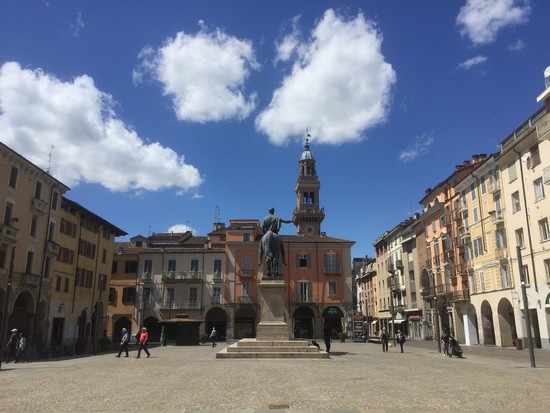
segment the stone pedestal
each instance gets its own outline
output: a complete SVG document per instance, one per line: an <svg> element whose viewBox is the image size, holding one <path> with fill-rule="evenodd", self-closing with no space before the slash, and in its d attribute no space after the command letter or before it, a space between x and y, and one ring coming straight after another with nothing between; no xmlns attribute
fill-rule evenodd
<svg viewBox="0 0 550 413"><path fill-rule="evenodd" d="M285 315L285 296L287 287L282 279L267 279L263 278L259 284L259 293L260 321L257 327L257 332L256 336L257 340L289 340L289 330Z"/></svg>

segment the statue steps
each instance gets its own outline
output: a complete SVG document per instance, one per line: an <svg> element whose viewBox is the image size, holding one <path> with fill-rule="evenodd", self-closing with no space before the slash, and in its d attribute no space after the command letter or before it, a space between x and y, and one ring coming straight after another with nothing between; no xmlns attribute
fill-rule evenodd
<svg viewBox="0 0 550 413"><path fill-rule="evenodd" d="M242 339L237 342L223 349L216 354L216 358L224 359L235 358L276 358L317 359L330 359L329 354L319 349L306 341L300 340L268 340L246 339Z"/></svg>

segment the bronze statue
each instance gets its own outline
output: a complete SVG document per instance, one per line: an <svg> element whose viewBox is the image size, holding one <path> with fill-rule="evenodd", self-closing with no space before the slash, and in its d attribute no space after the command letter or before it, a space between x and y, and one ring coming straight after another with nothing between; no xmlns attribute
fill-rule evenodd
<svg viewBox="0 0 550 413"><path fill-rule="evenodd" d="M281 227L282 223L294 223L290 220L285 220L274 215L274 208L269 208L269 215L264 219L263 226L263 235L260 242L259 253L259 267L265 258L267 268L266 277L275 277L279 275L279 262L281 258L283 263L286 266L284 247L281 239L278 233Z"/></svg>

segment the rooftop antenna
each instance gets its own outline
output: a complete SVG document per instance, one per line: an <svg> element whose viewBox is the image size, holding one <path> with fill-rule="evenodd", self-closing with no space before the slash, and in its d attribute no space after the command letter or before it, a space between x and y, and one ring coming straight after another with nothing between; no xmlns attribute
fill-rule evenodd
<svg viewBox="0 0 550 413"><path fill-rule="evenodd" d="M48 155L48 167L46 171L49 175L50 174L52 159L53 154L53 150L54 146L53 145L50 147L50 151Z"/></svg>
<svg viewBox="0 0 550 413"><path fill-rule="evenodd" d="M215 206L214 217L214 222L217 223L219 222L220 218L220 206Z"/></svg>

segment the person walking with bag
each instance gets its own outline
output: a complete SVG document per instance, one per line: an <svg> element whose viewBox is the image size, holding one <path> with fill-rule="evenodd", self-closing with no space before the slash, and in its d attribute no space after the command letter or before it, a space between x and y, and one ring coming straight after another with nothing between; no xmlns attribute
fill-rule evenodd
<svg viewBox="0 0 550 413"><path fill-rule="evenodd" d="M215 327L213 327L211 333L209 337L212 343L212 348L216 347L217 346L216 342L216 338L217 334Z"/></svg>
<svg viewBox="0 0 550 413"><path fill-rule="evenodd" d="M123 328L122 331L120 346L118 355L115 357L120 357L123 350L125 350L126 356L124 357L129 357L128 347L129 341L129 334L126 328Z"/></svg>
<svg viewBox="0 0 550 413"><path fill-rule="evenodd" d="M401 353L403 353L403 345L405 342L406 341L405 336L399 329L396 337L398 342L400 346Z"/></svg>

